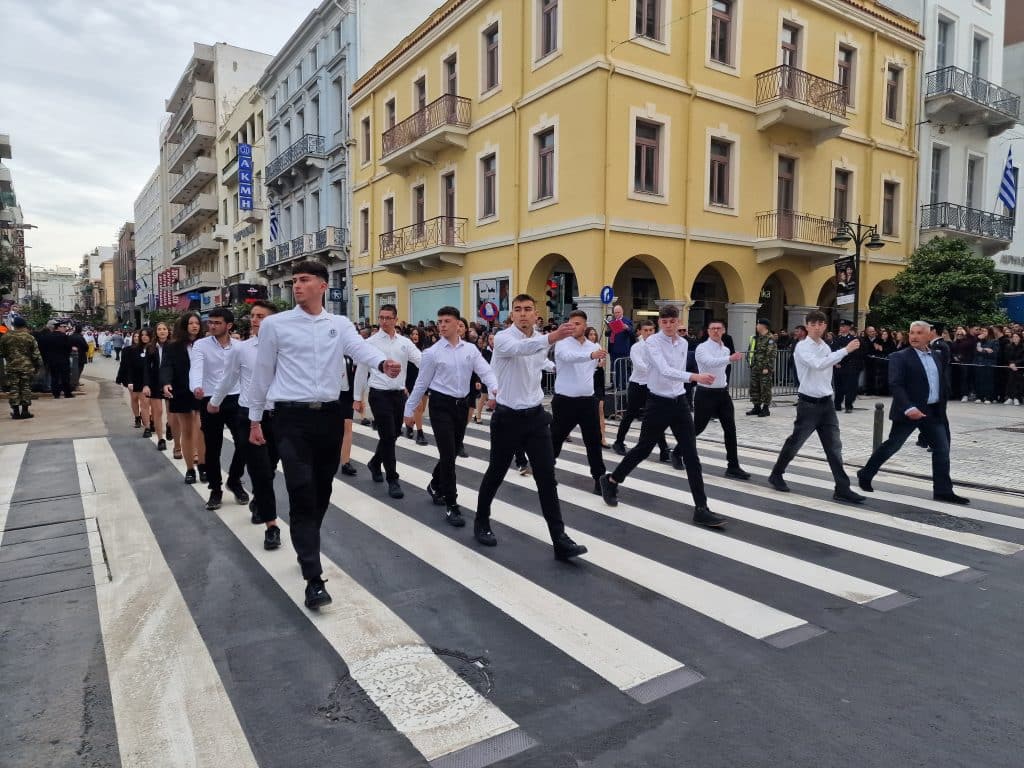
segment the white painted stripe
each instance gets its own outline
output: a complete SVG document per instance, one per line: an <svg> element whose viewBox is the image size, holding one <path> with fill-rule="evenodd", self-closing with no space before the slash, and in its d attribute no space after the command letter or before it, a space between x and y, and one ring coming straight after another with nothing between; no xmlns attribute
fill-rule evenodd
<svg viewBox="0 0 1024 768"><path fill-rule="evenodd" d="M567 528L570 537L585 539L590 550L585 559L608 571L751 637L762 639L805 625L806 621L608 542ZM496 499L492 504L492 519L545 543L551 541L545 522L542 517ZM426 486L432 475L402 463L400 473L404 479L421 488ZM870 589L876 592L857 602L863 602L893 594L894 590L863 582L866 595ZM459 486L460 499L470 508L475 508L478 494L464 486ZM365 463L373 454L354 445L352 454ZM462 463L480 471L477 466L483 462L463 459ZM419 452L429 456L431 450L417 447ZM513 479L522 479L516 474Z"/></svg>
<svg viewBox="0 0 1024 768"><path fill-rule="evenodd" d="M124 765L149 765L257 768L257 763L209 653L118 460L105 438L75 440L76 461L88 463L98 492L81 496L87 517L95 517L103 528L113 581L97 584L96 593L121 760Z"/></svg>
<svg viewBox="0 0 1024 768"><path fill-rule="evenodd" d="M26 443L16 444L0 445L0 545L2 545L3 538L10 506L15 490L21 467L27 447Z"/></svg>

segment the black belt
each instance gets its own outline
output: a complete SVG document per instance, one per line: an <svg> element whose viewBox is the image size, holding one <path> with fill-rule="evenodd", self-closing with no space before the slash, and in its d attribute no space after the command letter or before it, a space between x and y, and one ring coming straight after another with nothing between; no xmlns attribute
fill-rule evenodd
<svg viewBox="0 0 1024 768"><path fill-rule="evenodd" d="M436 402L438 399L451 402L460 407L464 407L468 406L468 396L459 398L443 393L438 392L434 390L428 390L428 394Z"/></svg>
<svg viewBox="0 0 1024 768"><path fill-rule="evenodd" d="M339 408L341 404L336 399L335 401L319 402L275 401L274 410L326 410Z"/></svg>
<svg viewBox="0 0 1024 768"><path fill-rule="evenodd" d="M371 386L370 391L372 393L377 393L380 395L386 395L391 396L404 395L404 391L400 389L388 389L372 388Z"/></svg>
<svg viewBox="0 0 1024 768"><path fill-rule="evenodd" d="M804 402L815 404L820 404L833 401L834 397L830 395L817 398L802 394L798 394L798 399Z"/></svg>
<svg viewBox="0 0 1024 768"><path fill-rule="evenodd" d="M525 416L531 416L543 412L543 405L539 405L524 409L516 409L498 404L495 409L496 413Z"/></svg>
<svg viewBox="0 0 1024 768"><path fill-rule="evenodd" d="M649 391L648 394L649 398L675 403L675 402L686 401L688 402L686 395L682 395L675 397L667 397L655 394Z"/></svg>

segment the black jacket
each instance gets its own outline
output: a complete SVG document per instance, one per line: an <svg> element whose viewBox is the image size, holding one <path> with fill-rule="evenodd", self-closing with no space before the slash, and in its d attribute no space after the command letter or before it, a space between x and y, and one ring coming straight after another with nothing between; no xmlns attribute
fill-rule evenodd
<svg viewBox="0 0 1024 768"><path fill-rule="evenodd" d="M160 366L161 352L159 346L154 344L152 348L147 348L143 366L143 382L144 386L149 387L152 395L162 395L162 388L160 382ZM166 354L167 344L163 346L164 354Z"/></svg>
<svg viewBox="0 0 1024 768"><path fill-rule="evenodd" d="M893 398L889 416L891 420L906 420L905 411L913 406L925 412L929 393L927 374L916 349L907 347L892 354L889 358L889 386ZM949 391L948 377L944 374L942 353L935 348L928 350L936 363L939 374L939 398L936 406L941 413L945 412Z"/></svg>
<svg viewBox="0 0 1024 768"><path fill-rule="evenodd" d="M167 384L171 385L174 398L188 395L191 391L189 387L189 375L190 367L189 346L183 342L171 342L164 346L162 362L159 367L159 377L161 388Z"/></svg>

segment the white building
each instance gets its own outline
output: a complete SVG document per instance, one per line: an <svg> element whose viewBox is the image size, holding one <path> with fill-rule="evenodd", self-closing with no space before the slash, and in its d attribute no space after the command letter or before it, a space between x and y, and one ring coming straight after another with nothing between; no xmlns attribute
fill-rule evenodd
<svg viewBox="0 0 1024 768"><path fill-rule="evenodd" d="M1005 171L1006 159L1012 147L1014 169L1013 174L1017 182L1017 209L1011 213L1015 223L1012 243L994 256L997 270L1007 274L1007 292L1024 293L1024 219L1019 212L1024 199L1020 183L1020 170L1024 165L1024 124L1019 123L993 142L995 149L990 167L997 183ZM1006 12L1003 64L1003 84L1010 92L1024 96L1024 4L1018 1L1007 3Z"/></svg>
<svg viewBox="0 0 1024 768"><path fill-rule="evenodd" d="M158 167L152 174L134 204L136 281L135 306L146 306L152 293L155 297L155 275L169 264L164 262L165 252L161 216L160 171Z"/></svg>
<svg viewBox="0 0 1024 768"><path fill-rule="evenodd" d="M75 287L78 282L78 274L73 268L52 268L30 267L30 286L32 295L38 297L47 302L59 313L69 313L75 310L75 303L80 299Z"/></svg>
<svg viewBox="0 0 1024 768"><path fill-rule="evenodd" d="M413 30L443 4L442 0L390 0L386 3L379 0L349 0L349 6L354 7L356 60L353 81L361 77L375 64L394 48Z"/></svg>

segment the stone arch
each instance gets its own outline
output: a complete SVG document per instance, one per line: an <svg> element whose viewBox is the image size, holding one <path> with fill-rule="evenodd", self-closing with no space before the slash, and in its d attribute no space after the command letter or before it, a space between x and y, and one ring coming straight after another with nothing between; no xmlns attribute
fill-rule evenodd
<svg viewBox="0 0 1024 768"><path fill-rule="evenodd" d="M784 269L777 269L767 276L759 292L758 300L760 304L759 315L769 320L774 331L790 327L789 306L804 306L805 294L803 286L799 278L791 271Z"/></svg>
<svg viewBox="0 0 1024 768"><path fill-rule="evenodd" d="M573 297L580 295L575 267L567 256L557 253L548 253L539 259L529 272L529 276L525 282L525 292L534 297L537 303L538 314L547 320L552 311L546 306L547 280L553 276L562 276L563 285L559 308L554 314L559 317L565 318L571 309Z"/></svg>
<svg viewBox="0 0 1024 768"><path fill-rule="evenodd" d="M869 308L879 301L884 296L892 295L896 291L896 287L894 281L890 279L881 279L875 285L871 291L868 303Z"/></svg>
<svg viewBox="0 0 1024 768"><path fill-rule="evenodd" d="M837 291L837 287L835 275L833 273L823 284L818 293L817 302L818 309L825 314L828 319L828 328L834 328L837 326L838 319L835 313L835 306Z"/></svg>
<svg viewBox="0 0 1024 768"><path fill-rule="evenodd" d="M622 305L627 317L637 318L637 313L657 311L657 300L673 297L672 282L668 271L658 258L644 254L637 254L624 261L617 270L611 283L617 303Z"/></svg>

